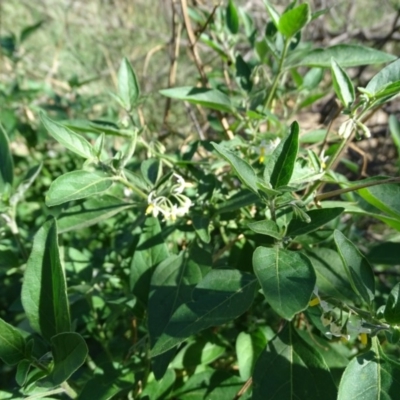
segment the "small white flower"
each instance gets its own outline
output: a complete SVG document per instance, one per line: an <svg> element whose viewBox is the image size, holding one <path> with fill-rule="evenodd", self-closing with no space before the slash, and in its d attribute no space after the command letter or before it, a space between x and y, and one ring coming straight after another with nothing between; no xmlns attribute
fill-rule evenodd
<svg viewBox="0 0 400 400"><path fill-rule="evenodd" d="M279 144L281 140L280 138L277 138L273 140L270 140L267 144L265 140L262 140L260 144L256 149L256 151L259 156L259 162L262 163L265 161L265 157L271 154L276 148Z"/></svg>

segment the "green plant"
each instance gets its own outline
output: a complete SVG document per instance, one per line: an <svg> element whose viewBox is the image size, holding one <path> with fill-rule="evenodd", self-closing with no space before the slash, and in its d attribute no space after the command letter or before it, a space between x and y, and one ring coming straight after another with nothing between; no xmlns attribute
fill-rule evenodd
<svg viewBox="0 0 400 400"><path fill-rule="evenodd" d="M301 41L301 32L321 13L312 13L308 4L291 3L281 15L267 2L269 21L260 40L251 17L229 0L226 7L215 8L212 13L191 9L191 18L203 27L199 39L220 57L210 73L206 71L185 22L201 85L166 88L160 94L208 109L206 117L211 127L200 140L191 140L183 147L154 139L154 134L140 119L141 96L137 77L127 58L122 60L118 76L118 93L112 97L129 122L55 120L42 112L39 116L48 134L72 154L69 159L54 141L48 146L72 167L66 171L53 170L45 156L18 184L6 129L0 129L0 187L4 242L0 248L5 291L3 301L14 315L0 314L0 356L7 365L15 366L17 388L9 388L1 393L2 398L50 398L107 399L112 398L171 399L202 398L305 399L396 398L399 387L400 364L392 357L398 355L400 312L398 273L386 265L398 265L399 236L389 236L400 230L399 178L380 176L353 182L334 169L354 136L370 137L366 121L370 113L400 93L400 61L386 53L358 45L341 45L316 50ZM330 92L335 92L346 118L335 134L328 130L301 135L299 123L291 122L301 110ZM355 88L346 67L391 62L378 72L364 88ZM371 246L360 234L364 218L375 220L386 239ZM44 178L51 181L44 200L40 194ZM248 58L239 52L244 40L252 52ZM337 184L338 190L322 191L324 184ZM36 187L35 200L24 199ZM392 129L396 134L397 124L392 118ZM378 283L374 275L385 277Z"/></svg>

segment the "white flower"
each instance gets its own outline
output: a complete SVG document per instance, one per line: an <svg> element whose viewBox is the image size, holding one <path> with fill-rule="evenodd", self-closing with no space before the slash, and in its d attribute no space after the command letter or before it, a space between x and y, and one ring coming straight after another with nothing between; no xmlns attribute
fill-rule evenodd
<svg viewBox="0 0 400 400"><path fill-rule="evenodd" d="M260 144L256 149L256 151L259 156L259 162L262 163L265 161L265 157L271 154L276 148L279 144L281 140L280 138L275 138L277 139L271 140L267 143L263 139Z"/></svg>
<svg viewBox="0 0 400 400"><path fill-rule="evenodd" d="M176 174L173 175L178 179L178 183L172 187L170 196L173 202L165 196L157 196L155 191L150 192L147 199L148 205L145 213L147 215L151 214L156 217L161 214L166 221L176 221L177 217L182 217L186 215L192 205L191 199L182 194L186 183L182 177Z"/></svg>

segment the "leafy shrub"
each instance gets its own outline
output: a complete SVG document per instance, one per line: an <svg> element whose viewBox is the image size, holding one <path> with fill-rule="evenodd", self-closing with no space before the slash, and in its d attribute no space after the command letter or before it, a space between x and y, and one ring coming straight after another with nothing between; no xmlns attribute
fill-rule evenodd
<svg viewBox="0 0 400 400"><path fill-rule="evenodd" d="M267 2L268 23L260 37L252 17L229 0L227 6L214 9L212 13L191 9L191 18L204 28L199 39L215 53L223 66L208 72L197 52L190 23L185 21L194 62L199 71L200 85L166 88L160 94L185 102L196 122L199 117L191 104L207 119L208 130L199 126L199 139L160 141L141 119L141 97L138 79L128 60L123 58L118 75L118 93L112 97L129 119L120 121L61 119L59 114L39 112L43 127L56 142L44 138L38 125L39 141L30 144L29 164L12 154L7 127L0 127L0 177L2 230L3 240L0 246L2 283L0 331L0 351L5 379L1 398L52 398L107 399L111 398L172 399L202 398L305 399L396 398L399 387L399 365L392 357L398 355L400 309L397 273L399 245L396 234L400 229L399 178L379 176L351 182L334 168L354 137L370 137L367 120L371 113L400 92L400 61L390 54L358 45L340 45L319 49L301 41L302 30L321 13L311 13L309 5L292 3L281 15ZM295 116L329 92L337 94L345 118L335 134L327 129L302 134ZM356 89L346 70L353 66L388 63L364 86ZM370 244L359 235L366 218L382 230L384 240ZM393 135L398 138L398 120L390 118ZM339 186L338 190L322 191L325 184Z"/></svg>

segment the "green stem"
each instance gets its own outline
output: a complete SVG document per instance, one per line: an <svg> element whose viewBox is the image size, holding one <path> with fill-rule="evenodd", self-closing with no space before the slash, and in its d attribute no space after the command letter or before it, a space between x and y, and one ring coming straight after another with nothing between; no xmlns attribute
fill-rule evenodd
<svg viewBox="0 0 400 400"><path fill-rule="evenodd" d="M385 184L392 183L400 183L400 178L389 178L384 180L378 181L368 182L355 185L349 188L339 189L332 191L328 192L315 196L314 200L316 204L323 200L339 195L346 193L351 192L362 189L368 187Z"/></svg>
<svg viewBox="0 0 400 400"><path fill-rule="evenodd" d="M282 75L283 71L283 65L286 58L286 57L290 43L290 38L286 38L284 43L284 47L281 56L278 67L278 70L271 87L270 92L264 105L264 110L270 108L273 98L274 98L277 87Z"/></svg>
<svg viewBox="0 0 400 400"><path fill-rule="evenodd" d="M131 190L142 198L147 200L148 196L148 195L138 188L130 183L130 182L123 177L121 176L114 176L113 179L114 180L119 182Z"/></svg>

